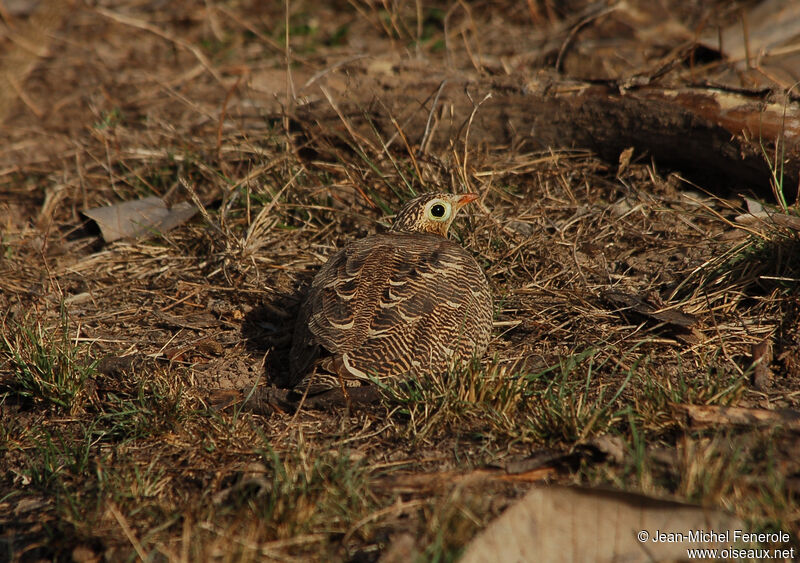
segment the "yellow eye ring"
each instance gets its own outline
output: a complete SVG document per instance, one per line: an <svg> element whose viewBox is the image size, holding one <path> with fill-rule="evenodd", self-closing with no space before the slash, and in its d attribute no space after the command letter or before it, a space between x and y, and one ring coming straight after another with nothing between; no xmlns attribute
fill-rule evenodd
<svg viewBox="0 0 800 563"><path fill-rule="evenodd" d="M442 200L434 200L429 205L427 209L427 214L428 218L434 221L444 221L448 220L452 212L450 203Z"/></svg>

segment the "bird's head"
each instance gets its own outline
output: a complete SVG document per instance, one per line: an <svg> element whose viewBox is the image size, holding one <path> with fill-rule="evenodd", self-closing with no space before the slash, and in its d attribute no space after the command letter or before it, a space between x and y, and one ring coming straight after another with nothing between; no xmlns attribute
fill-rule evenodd
<svg viewBox="0 0 800 563"><path fill-rule="evenodd" d="M391 231L400 232L424 232L438 234L446 238L448 230L458 211L465 205L477 199L478 195L474 193L460 194L434 193L426 193L411 200L398 212L392 225Z"/></svg>

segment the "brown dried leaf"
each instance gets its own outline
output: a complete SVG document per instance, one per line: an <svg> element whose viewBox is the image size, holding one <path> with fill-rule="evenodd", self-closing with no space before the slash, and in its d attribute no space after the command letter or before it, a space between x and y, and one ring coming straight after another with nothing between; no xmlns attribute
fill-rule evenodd
<svg viewBox="0 0 800 563"><path fill-rule="evenodd" d="M467 546L460 563L476 563L482 561L592 561L601 562L622 561L631 562L646 561L685 560L689 548L719 548L732 544L734 530L744 530L744 524L735 517L721 511L629 493L572 487L535 487L522 499L495 520ZM653 538L658 532L686 534L694 530L729 532L729 541L711 541L653 542Z"/></svg>
<svg viewBox="0 0 800 563"><path fill-rule="evenodd" d="M619 156L617 175L618 177L623 175L628 168L630 164L632 157L634 153L634 148L635 147L631 146L622 151Z"/></svg>
<svg viewBox="0 0 800 563"><path fill-rule="evenodd" d="M745 197L744 199L746 203L748 211L747 213L738 215L734 220L739 224L750 227L759 227L776 226L800 232L800 217L784 213L778 210L773 206L768 207L755 200Z"/></svg>
<svg viewBox="0 0 800 563"><path fill-rule="evenodd" d="M156 232L165 233L189 220L198 210L188 202L182 202L168 208L163 200L156 196L150 196L143 199L119 203L114 205L89 209L82 213L97 223L106 242L111 242L124 238L133 238L150 233Z"/></svg>

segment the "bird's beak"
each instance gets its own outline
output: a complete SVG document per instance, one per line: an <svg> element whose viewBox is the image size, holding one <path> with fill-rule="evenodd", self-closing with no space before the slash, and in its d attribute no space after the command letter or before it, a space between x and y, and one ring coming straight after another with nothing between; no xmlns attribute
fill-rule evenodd
<svg viewBox="0 0 800 563"><path fill-rule="evenodd" d="M480 196L476 193L469 193L458 196L456 199L456 208L459 209L465 205L478 199Z"/></svg>

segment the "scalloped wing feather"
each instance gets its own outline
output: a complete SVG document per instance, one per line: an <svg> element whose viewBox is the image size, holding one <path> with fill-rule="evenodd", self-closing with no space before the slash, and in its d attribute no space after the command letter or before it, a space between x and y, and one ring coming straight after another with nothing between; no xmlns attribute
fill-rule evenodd
<svg viewBox="0 0 800 563"><path fill-rule="evenodd" d="M291 356L293 380L303 386L307 377L320 370L312 367L321 355L329 354L338 359L337 376L345 380L363 380L365 374L380 378L397 377L447 369L455 361L462 361L485 352L491 332L492 310L491 295L486 277L473 257L459 245L439 236L420 233L387 233L356 241L332 256L315 277L298 319Z"/></svg>

